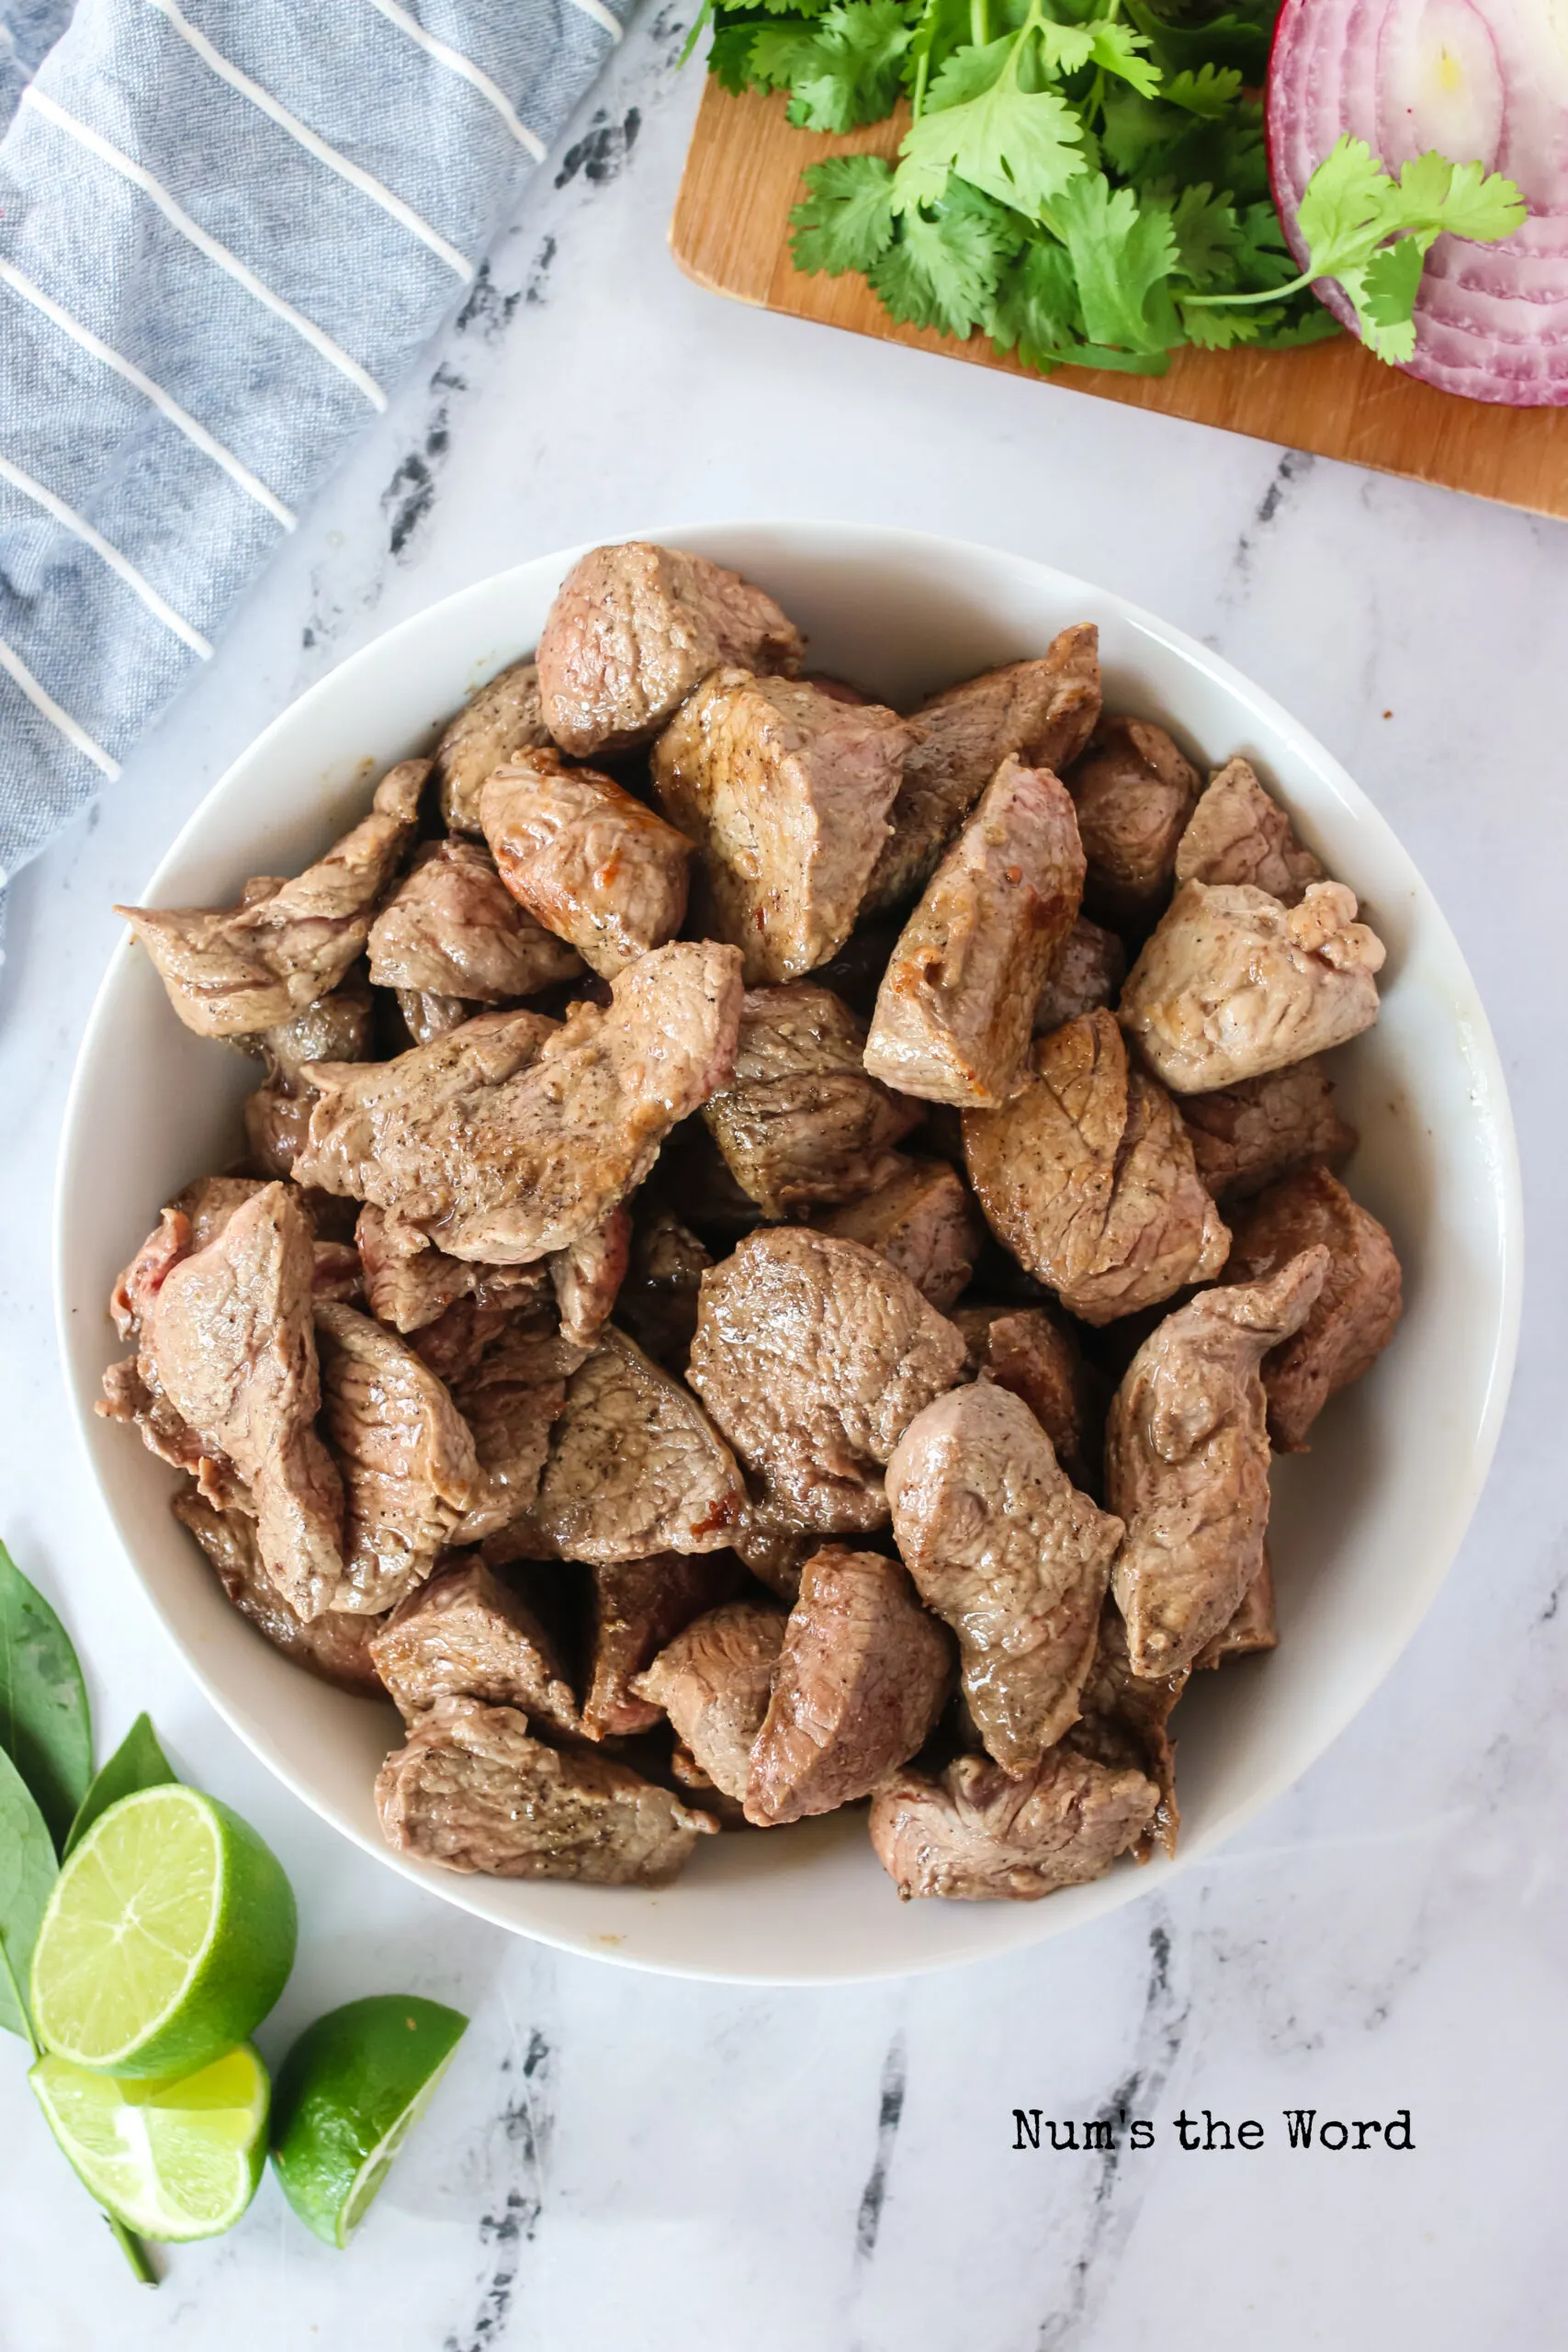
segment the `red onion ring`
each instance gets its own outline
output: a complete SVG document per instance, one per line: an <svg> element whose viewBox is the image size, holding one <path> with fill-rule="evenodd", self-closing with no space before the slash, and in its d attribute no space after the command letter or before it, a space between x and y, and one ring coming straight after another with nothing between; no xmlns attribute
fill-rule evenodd
<svg viewBox="0 0 1568 2352"><path fill-rule="evenodd" d="M1283 0L1268 76L1267 130L1275 198L1292 249L1303 267L1308 256L1296 225L1300 201L1313 172L1344 132L1363 139L1392 172L1424 151L1437 149L1455 162L1480 160L1517 182L1531 214L1522 228L1495 246L1443 236L1430 251L1416 308L1416 348L1405 373L1471 399L1519 406L1568 404L1568 16L1559 0ZM1335 282L1320 280L1315 290L1337 317L1354 332L1354 309Z"/></svg>

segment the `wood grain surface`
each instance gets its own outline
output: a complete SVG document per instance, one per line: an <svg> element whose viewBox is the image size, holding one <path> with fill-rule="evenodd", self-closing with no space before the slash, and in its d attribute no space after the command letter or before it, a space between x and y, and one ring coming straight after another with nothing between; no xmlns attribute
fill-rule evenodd
<svg viewBox="0 0 1568 2352"><path fill-rule="evenodd" d="M1354 340L1345 338L1284 353L1179 351L1163 379L1065 368L1050 379L1056 385L1462 491L1540 513L1568 516L1568 409L1513 410L1442 394L1371 359ZM708 79L670 231L671 250L682 269L705 287L761 307L1027 376L1011 356L998 357L979 334L964 342L893 322L862 277L807 276L793 268L787 220L806 165L829 154L865 152L894 155L906 124L902 113L866 130L830 139L788 127L783 96L732 96Z"/></svg>

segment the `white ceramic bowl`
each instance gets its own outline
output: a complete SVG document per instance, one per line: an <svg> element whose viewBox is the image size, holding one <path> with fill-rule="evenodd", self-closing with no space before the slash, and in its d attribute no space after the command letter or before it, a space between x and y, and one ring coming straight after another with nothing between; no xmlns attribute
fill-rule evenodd
<svg viewBox="0 0 1568 2352"><path fill-rule="evenodd" d="M1181 1852L1033 1905L899 1904L870 1849L862 1812L773 1834L705 1839L679 1885L655 1894L456 1876L392 1855L378 1835L371 1783L397 1727L389 1709L331 1690L289 1666L234 1612L167 1504L174 1475L91 1409L103 1369L118 1352L104 1305L114 1276L178 1186L236 1155L240 1097L256 1080L252 1064L180 1026L148 961L127 943L116 951L88 1025L68 1107L58 1176L59 1330L84 1440L129 1563L197 1679L227 1721L304 1801L379 1860L474 1914L558 1946L638 1967L731 1980L829 1982L933 1969L1049 1938L1130 1900L1212 1849L1299 1777L1365 1703L1416 1630L1465 1531L1491 1459L1515 1352L1520 1280L1519 1181L1504 1079L1477 992L1442 915L1389 828L1333 759L1280 708L1209 650L1115 596L1019 557L909 533L830 523L677 527L652 535L729 563L766 586L809 635L812 665L852 678L900 706L987 665L1039 652L1066 623L1099 623L1109 707L1168 721L1202 761L1246 752L1272 783L1330 870L1355 887L1389 949L1379 1025L1337 1057L1341 1102L1363 1136L1349 1181L1392 1231L1405 1271L1406 1314L1394 1345L1368 1380L1323 1416L1310 1455L1278 1465L1272 1545L1280 1592L1279 1653L1201 1678L1179 1712ZM429 744L446 716L495 669L531 648L573 551L537 559L457 594L353 656L282 715L211 790L142 894L149 904L225 903L248 874L296 871L362 812L374 774Z"/></svg>

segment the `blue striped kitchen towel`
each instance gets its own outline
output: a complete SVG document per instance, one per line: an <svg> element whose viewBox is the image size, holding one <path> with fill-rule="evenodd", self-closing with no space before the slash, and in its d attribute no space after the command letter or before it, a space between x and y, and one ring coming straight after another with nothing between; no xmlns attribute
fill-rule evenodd
<svg viewBox="0 0 1568 2352"><path fill-rule="evenodd" d="M97 790L196 661L206 658L229 610L349 441L388 398L477 267L518 190L618 39L634 0L0 0L0 880L41 848Z"/></svg>

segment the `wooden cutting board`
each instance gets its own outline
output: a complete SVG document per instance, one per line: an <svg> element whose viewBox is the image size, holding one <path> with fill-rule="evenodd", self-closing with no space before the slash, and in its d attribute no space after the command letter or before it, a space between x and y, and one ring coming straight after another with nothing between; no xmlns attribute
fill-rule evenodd
<svg viewBox="0 0 1568 2352"><path fill-rule="evenodd" d="M1049 380L1059 386L1473 493L1532 511L1568 517L1568 408L1513 410L1442 394L1371 359L1354 340L1344 338L1288 353L1179 351L1163 379L1065 368ZM682 269L704 287L773 310L1020 374L1029 374L978 334L964 342L893 322L861 277L809 276L795 271L790 255L788 218L806 166L829 154L863 152L894 155L907 123L902 113L863 131L830 138L789 128L783 96L732 96L708 78L670 232L672 253Z"/></svg>

